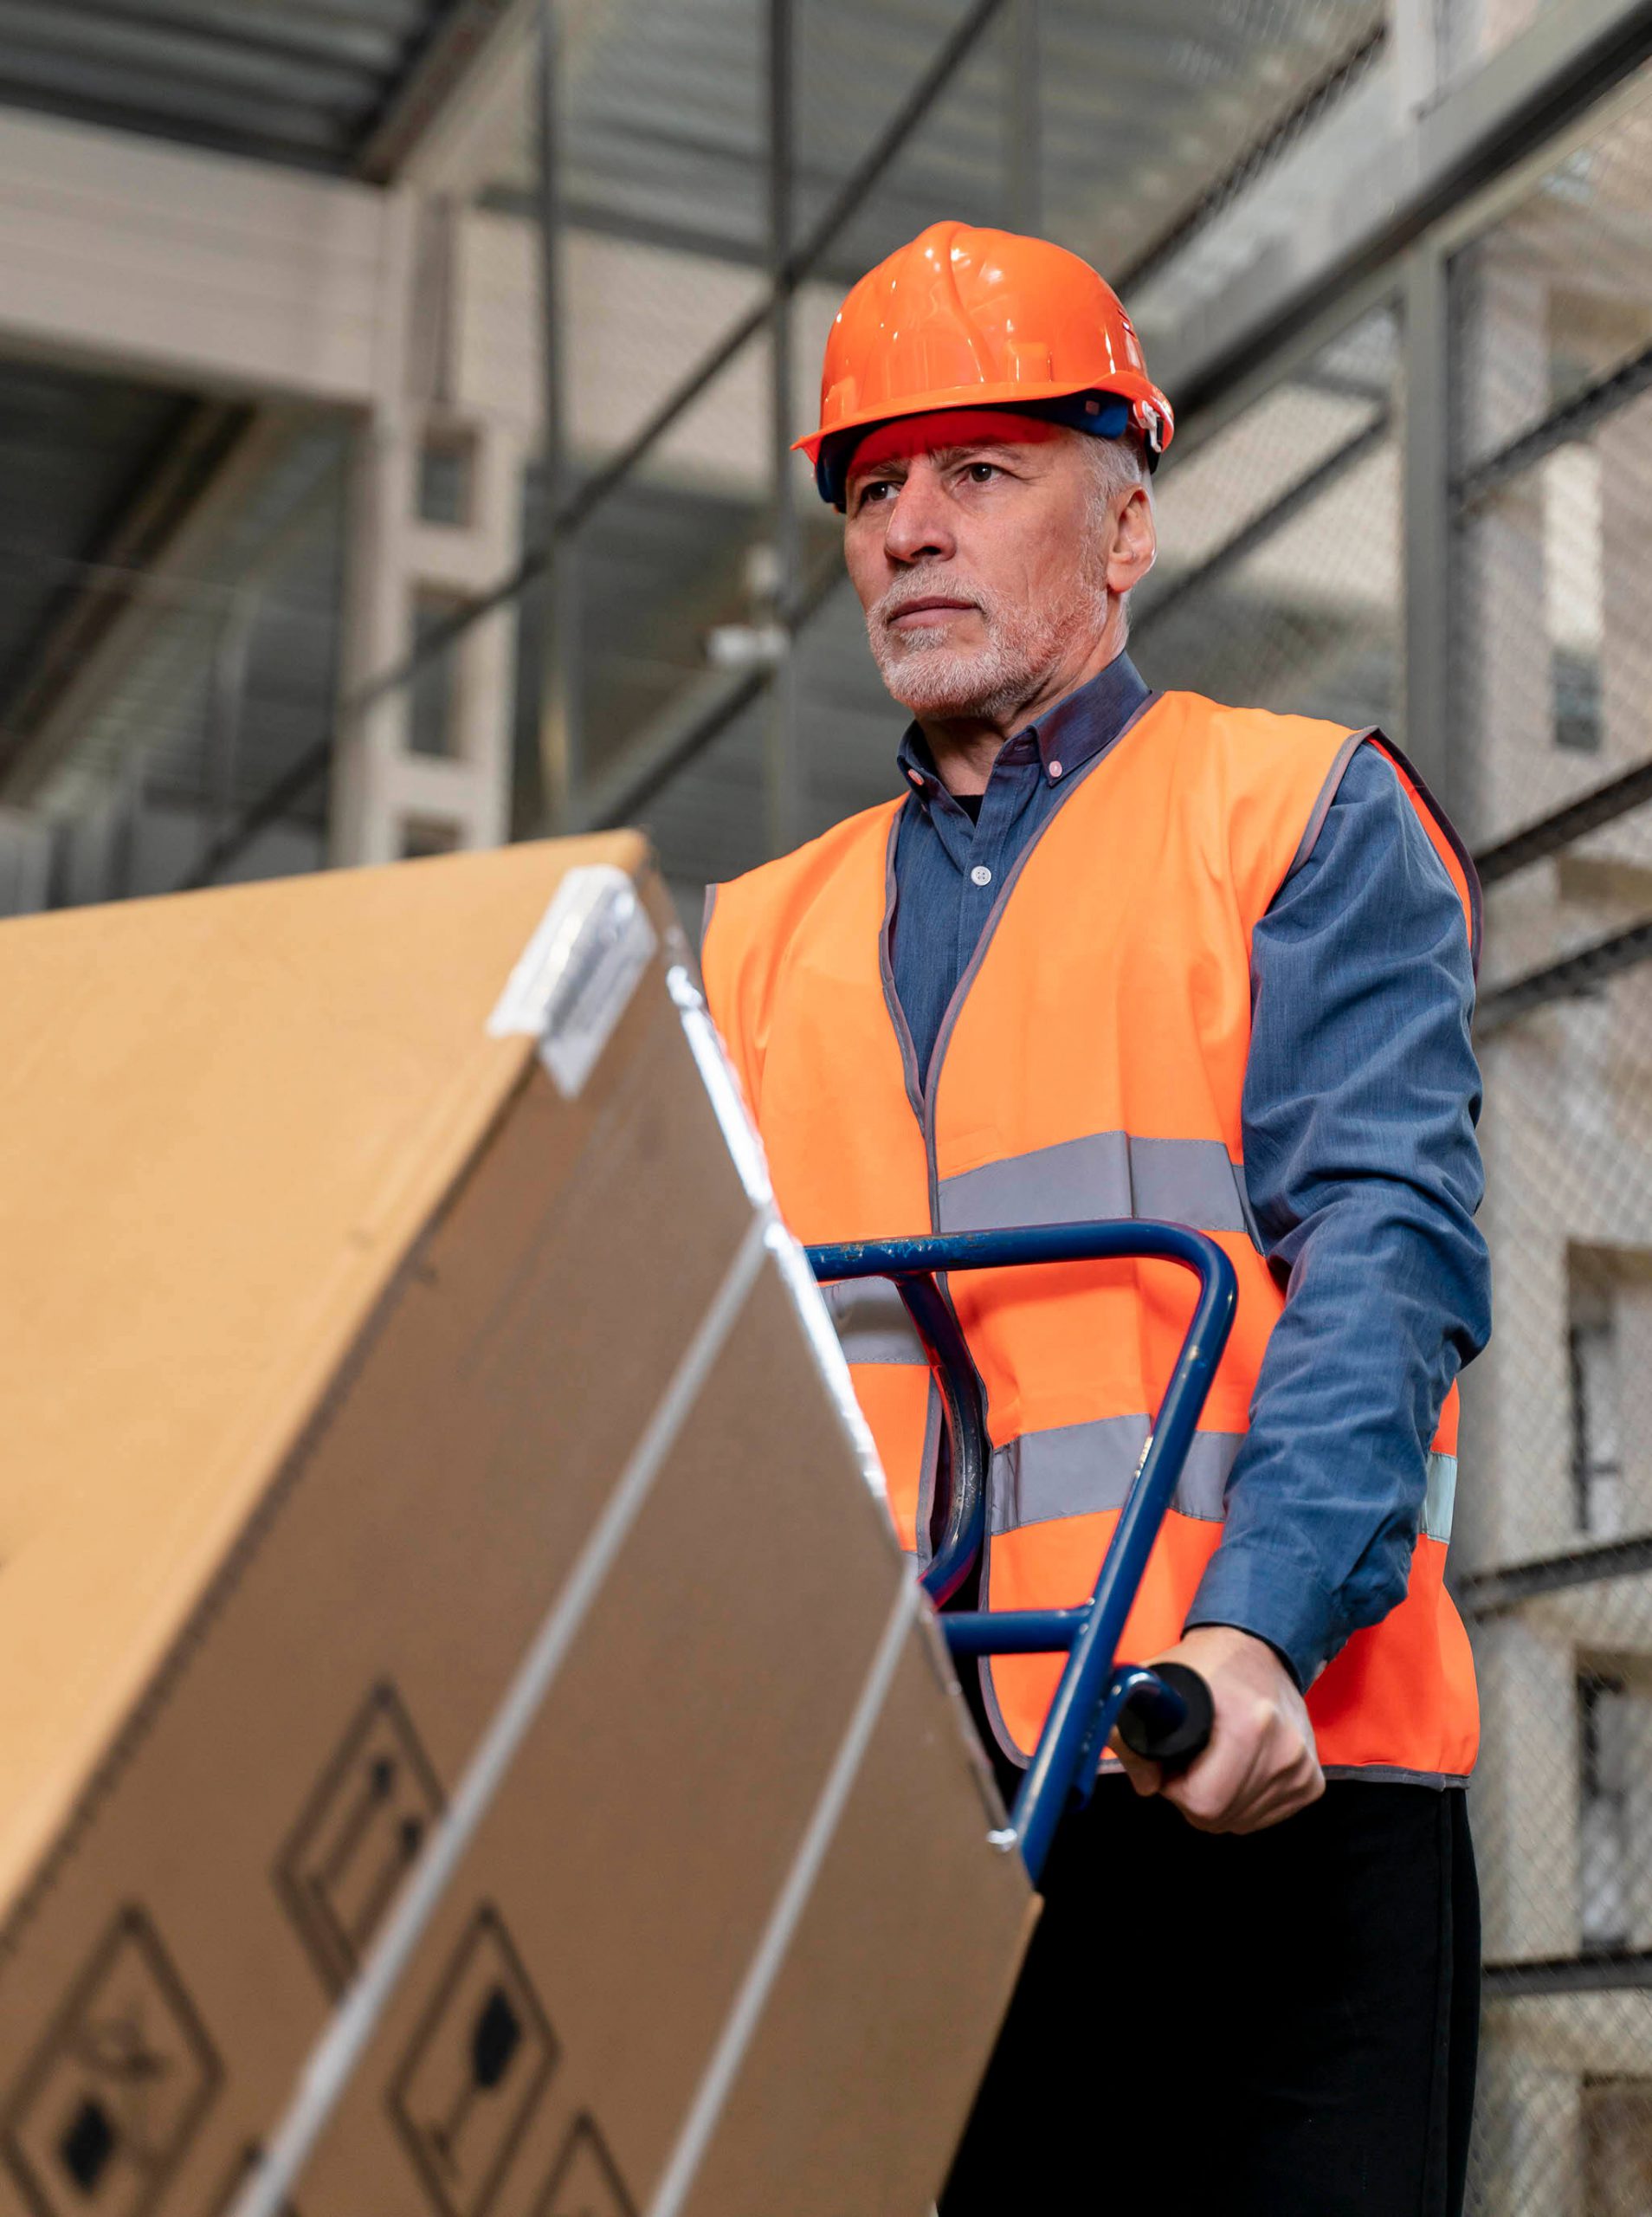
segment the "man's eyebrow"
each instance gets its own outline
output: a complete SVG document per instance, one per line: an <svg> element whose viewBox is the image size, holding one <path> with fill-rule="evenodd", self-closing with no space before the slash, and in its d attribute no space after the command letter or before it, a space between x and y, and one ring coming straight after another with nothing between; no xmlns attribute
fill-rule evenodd
<svg viewBox="0 0 1652 2217"><path fill-rule="evenodd" d="M1026 443L1010 438L984 436L949 446L923 450L940 467L946 467L965 457L989 452L1003 453L1016 450ZM852 462L847 482L853 483L864 477L874 477L909 467L913 456L904 455L870 463Z"/></svg>

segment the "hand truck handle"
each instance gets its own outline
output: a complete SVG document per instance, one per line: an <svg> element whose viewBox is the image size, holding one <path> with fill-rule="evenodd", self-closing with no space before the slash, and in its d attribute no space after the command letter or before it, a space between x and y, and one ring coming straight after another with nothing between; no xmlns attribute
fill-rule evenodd
<svg viewBox="0 0 1652 2217"><path fill-rule="evenodd" d="M1018 1795L1007 1841L1018 1846L1036 1884L1068 1796L1081 1779L1087 1787L1102 1746L1127 1701L1148 1703L1148 1735L1168 1731L1178 1722L1168 1704L1188 1707L1180 1692L1148 1671L1113 1666L1117 1645L1152 1545L1173 1494L1231 1327L1238 1291L1232 1264L1213 1239L1184 1226L1146 1219L1079 1223L810 1247L806 1252L819 1281L885 1277L894 1281L927 1349L942 1394L952 1451L954 1483L944 1537L923 1577L932 1599L944 1603L965 1580L984 1542L986 1471L991 1457L979 1381L950 1303L936 1283L936 1273L1082 1261L1161 1259L1190 1270L1199 1280L1199 1296L1142 1459L1087 1606L1074 1609L952 1616L942 1622L954 1654L1068 1651L1068 1658L1049 1718Z"/></svg>
<svg viewBox="0 0 1652 2217"><path fill-rule="evenodd" d="M1214 1721L1214 1706L1208 1682L1191 1666L1169 1660L1139 1673L1142 1681L1126 1692L1117 1717L1117 1735L1135 1755L1158 1762L1167 1777L1185 1771L1208 1745Z"/></svg>

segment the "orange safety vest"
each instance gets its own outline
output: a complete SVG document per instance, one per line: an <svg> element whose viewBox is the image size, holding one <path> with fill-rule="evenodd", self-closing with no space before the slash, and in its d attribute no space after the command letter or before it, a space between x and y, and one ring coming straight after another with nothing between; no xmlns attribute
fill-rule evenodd
<svg viewBox="0 0 1652 2217"><path fill-rule="evenodd" d="M1083 769L1006 878L941 1026L926 1100L890 969L898 799L859 814L797 851L714 891L703 953L707 995L766 1147L777 1198L794 1233L810 1244L1133 1215L1179 1221L1210 1233L1233 1260L1240 1289L1235 1328L1126 1629L1121 1654L1142 1659L1175 1644L1222 1530L1225 1481L1243 1434L1265 1348L1285 1296L1254 1239L1244 1188L1241 1110L1251 1024L1252 930L1313 843L1349 759L1362 743L1385 753L1451 876L1476 946L1478 887L1454 833L1425 791L1382 737L1170 694L1152 699L1120 739ZM1146 1260L957 1275L948 1289L984 1384L992 1446L982 1606L1011 1610L1074 1605L1088 1596L1191 1314L1192 1281L1176 1266ZM1465 1777L1477 1749L1477 1702L1468 1639L1442 1582L1455 1473L1457 1398L1454 1385L1439 1422L1407 1595L1380 1624L1355 1633L1311 1687L1308 1703L1326 1769L1439 1781ZM926 1359L891 1285L876 1281L833 1289L832 1302L859 1397L879 1445L902 1545L925 1555L940 1428ZM1062 1667L1061 1657L1021 1656L983 1665L988 1709L1008 1750L1025 1761L1036 1739Z"/></svg>

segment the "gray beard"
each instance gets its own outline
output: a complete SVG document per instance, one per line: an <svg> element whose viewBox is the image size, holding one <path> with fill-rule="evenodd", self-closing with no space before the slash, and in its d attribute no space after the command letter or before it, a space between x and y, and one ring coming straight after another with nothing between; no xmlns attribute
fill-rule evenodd
<svg viewBox="0 0 1652 2217"><path fill-rule="evenodd" d="M950 647L939 631L897 634L887 628L887 595L868 615L868 642L881 676L892 698L914 715L978 718L997 722L1037 695L1076 637L1097 638L1107 624L1108 603L1105 585L1075 574L1071 589L1055 605L1036 611L982 599L982 615L987 635L984 646L970 653ZM902 600L920 597L926 581L907 581ZM928 589L945 589L945 579L928 581Z"/></svg>

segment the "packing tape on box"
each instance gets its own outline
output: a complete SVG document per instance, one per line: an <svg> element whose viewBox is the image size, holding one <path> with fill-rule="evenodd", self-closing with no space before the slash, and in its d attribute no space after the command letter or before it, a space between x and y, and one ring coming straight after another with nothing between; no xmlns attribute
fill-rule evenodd
<svg viewBox="0 0 1652 2217"><path fill-rule="evenodd" d="M659 938L629 874L614 865L590 865L571 870L565 878L519 958L487 1024L490 1036L537 1036L540 1059L565 1098L579 1093L659 947ZM856 1398L835 1327L803 1251L778 1217L762 1143L702 995L686 963L670 962L665 979L727 1148L750 1201L768 1220L771 1247L870 1490L887 1504L887 1484L872 1435ZM681 934L668 934L681 948Z"/></svg>
<svg viewBox="0 0 1652 2217"><path fill-rule="evenodd" d="M616 1027L658 946L658 935L629 875L613 864L575 868L564 878L516 965L486 1026L491 1037L529 1034L539 1039L539 1057L565 1098L576 1097Z"/></svg>
<svg viewBox="0 0 1652 2217"><path fill-rule="evenodd" d="M775 1202L761 1139L748 1110L739 1084L703 998L685 963L669 966L665 979L726 1144L752 1203L769 1218L768 1242L869 1488L880 1502L887 1504L887 1483L871 1432L860 1406L831 1315L803 1250L781 1219Z"/></svg>
<svg viewBox="0 0 1652 2217"><path fill-rule="evenodd" d="M437 1909L502 1785L583 1623L600 1592L737 1318L761 1273L767 1244L761 1218L752 1223L590 1533L523 1657L514 1677L486 1729L358 1976L307 2059L287 2110L228 2212L228 2217L281 2217L299 2175L338 2107Z"/></svg>

